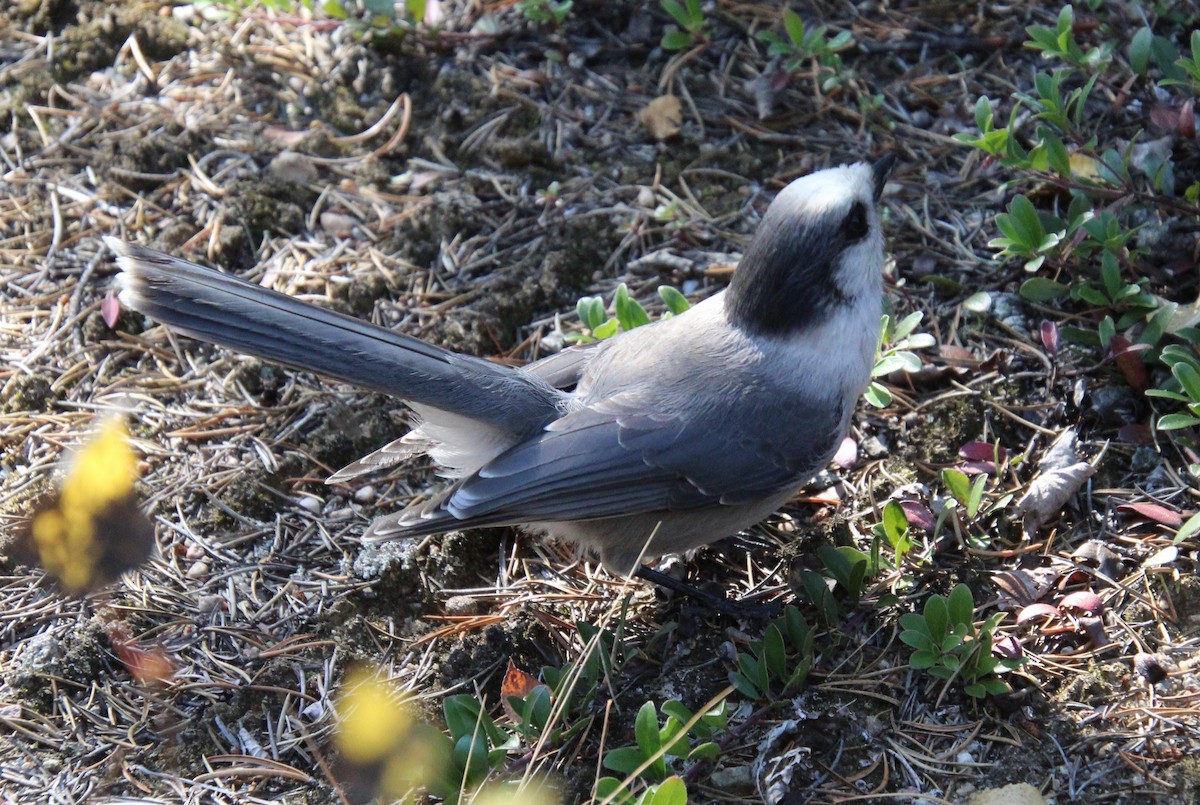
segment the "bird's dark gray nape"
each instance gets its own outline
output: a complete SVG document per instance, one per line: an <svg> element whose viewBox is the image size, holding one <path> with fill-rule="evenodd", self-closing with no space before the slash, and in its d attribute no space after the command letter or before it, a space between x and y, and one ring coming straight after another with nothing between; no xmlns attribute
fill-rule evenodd
<svg viewBox="0 0 1200 805"><path fill-rule="evenodd" d="M801 331L825 321L834 309L849 305L851 301L834 279L836 263L845 249L870 234L870 212L860 200L845 206L804 205L794 197L782 193L769 207L734 274L726 294L725 307L731 323L757 334L779 336ZM890 163L886 157L881 161L885 175ZM873 173L873 182L880 174Z"/></svg>
<svg viewBox="0 0 1200 805"><path fill-rule="evenodd" d="M897 159L895 152L889 152L871 165L874 190L874 199L877 203L880 201L886 182Z"/></svg>

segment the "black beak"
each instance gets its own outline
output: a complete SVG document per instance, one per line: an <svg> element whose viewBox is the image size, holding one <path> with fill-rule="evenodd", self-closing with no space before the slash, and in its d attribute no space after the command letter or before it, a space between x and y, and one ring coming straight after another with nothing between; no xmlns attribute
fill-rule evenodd
<svg viewBox="0 0 1200 805"><path fill-rule="evenodd" d="M889 152L872 164L871 168L872 172L874 189L874 198L877 203L880 200L884 187L897 158L894 152Z"/></svg>

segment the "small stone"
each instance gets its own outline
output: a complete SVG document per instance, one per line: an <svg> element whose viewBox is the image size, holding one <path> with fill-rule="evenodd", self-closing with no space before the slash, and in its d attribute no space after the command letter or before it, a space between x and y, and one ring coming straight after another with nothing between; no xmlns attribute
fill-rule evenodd
<svg viewBox="0 0 1200 805"><path fill-rule="evenodd" d="M1133 658L1133 665L1136 672L1147 682L1153 685L1166 679L1169 675L1166 658L1161 654L1139 653Z"/></svg>
<svg viewBox="0 0 1200 805"><path fill-rule="evenodd" d="M219 611L223 609L225 601L223 597L218 595L206 595L198 598L196 606L198 611L202 613L210 613Z"/></svg>
<svg viewBox="0 0 1200 805"><path fill-rule="evenodd" d="M968 801L968 805L1045 805L1046 800L1042 796L1037 788L1027 783L1018 783L999 788L982 790L971 796Z"/></svg>
<svg viewBox="0 0 1200 805"><path fill-rule="evenodd" d="M479 601L471 596L463 595L455 595L447 599L444 604L444 610L446 615L459 617L477 615L480 611Z"/></svg>
<svg viewBox="0 0 1200 805"><path fill-rule="evenodd" d="M199 561L192 564L186 572L186 577L190 579L199 579L207 576L210 569L207 562Z"/></svg>
<svg viewBox="0 0 1200 805"><path fill-rule="evenodd" d="M196 561L205 557L206 553L202 545L196 544L188 545L185 556L189 560Z"/></svg>
<svg viewBox="0 0 1200 805"><path fill-rule="evenodd" d="M884 458L889 455L889 447L877 436L873 435L865 438L859 443L860 451L868 458L874 460Z"/></svg>
<svg viewBox="0 0 1200 805"><path fill-rule="evenodd" d="M316 166L308 156L292 151L285 150L281 152L272 159L267 168L267 172L271 177L288 184L303 185L314 182L318 178Z"/></svg>
<svg viewBox="0 0 1200 805"><path fill-rule="evenodd" d="M372 485L367 485L355 491L354 498L355 502L364 504L372 502L376 499L377 489Z"/></svg>
<svg viewBox="0 0 1200 805"><path fill-rule="evenodd" d="M315 496L307 495L300 498L297 503L300 507L314 514L319 513L323 505L321 500Z"/></svg>

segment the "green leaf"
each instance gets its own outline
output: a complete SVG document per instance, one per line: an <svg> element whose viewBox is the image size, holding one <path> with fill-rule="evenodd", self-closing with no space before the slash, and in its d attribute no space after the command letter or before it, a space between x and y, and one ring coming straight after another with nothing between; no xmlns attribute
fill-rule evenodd
<svg viewBox="0 0 1200 805"><path fill-rule="evenodd" d="M419 23L424 21L426 13L427 4L427 0L405 0L405 7L408 14L411 19Z"/></svg>
<svg viewBox="0 0 1200 805"><path fill-rule="evenodd" d="M763 697L763 693L743 674L736 672L730 672L728 678L731 684L743 695L752 700L757 700Z"/></svg>
<svg viewBox="0 0 1200 805"><path fill-rule="evenodd" d="M993 130L993 116L991 102L987 96L981 96L976 102L974 111L976 124L980 131L985 134Z"/></svg>
<svg viewBox="0 0 1200 805"><path fill-rule="evenodd" d="M990 293L980 291L971 295L964 300L962 304L964 309L979 314L985 313L990 309L992 301Z"/></svg>
<svg viewBox="0 0 1200 805"><path fill-rule="evenodd" d="M805 36L805 26L803 21L800 16L790 9L784 9L784 26L789 38L794 44L799 45L803 43Z"/></svg>
<svg viewBox="0 0 1200 805"><path fill-rule="evenodd" d="M661 41L662 47L667 50L682 50L690 47L693 41L692 37L689 33L679 30L675 30L665 32Z"/></svg>
<svg viewBox="0 0 1200 805"><path fill-rule="evenodd" d="M870 405L876 408L885 408L891 404L893 398L890 392L882 385L876 382L872 382L865 393L865 397Z"/></svg>
<svg viewBox="0 0 1200 805"><path fill-rule="evenodd" d="M594 330L605 322L606 316L603 302L599 297L589 296L578 299L576 311L581 322L587 329Z"/></svg>
<svg viewBox="0 0 1200 805"><path fill-rule="evenodd" d="M676 775L668 778L658 785L650 799L646 801L647 805L687 805L688 796L686 786L682 779Z"/></svg>
<svg viewBox="0 0 1200 805"><path fill-rule="evenodd" d="M1179 58L1179 52L1171 41L1161 36L1153 36L1150 46L1151 57L1162 73L1165 79L1180 82L1186 82L1188 78L1187 72L1178 64Z"/></svg>
<svg viewBox="0 0 1200 805"><path fill-rule="evenodd" d="M363 0L363 7L372 14L394 21L396 14L395 5L393 0Z"/></svg>
<svg viewBox="0 0 1200 805"><path fill-rule="evenodd" d="M333 19L342 20L347 19L349 15L348 11L340 0L328 0L322 5L322 9L326 15Z"/></svg>
<svg viewBox="0 0 1200 805"><path fill-rule="evenodd" d="M682 723L672 718L668 718L659 730L659 739L665 754L672 757L681 757L687 754L688 749Z"/></svg>
<svg viewBox="0 0 1200 805"><path fill-rule="evenodd" d="M1182 387L1184 392L1194 401L1200 401L1200 373L1190 362L1178 362L1173 365L1171 369L1173 375Z"/></svg>
<svg viewBox="0 0 1200 805"><path fill-rule="evenodd" d="M630 746L617 748L606 753L603 759L603 767L628 776L645 761L646 757L637 747Z"/></svg>
<svg viewBox="0 0 1200 805"><path fill-rule="evenodd" d="M670 14L680 26L686 28L690 23L690 18L687 11L677 0L661 0L661 7Z"/></svg>
<svg viewBox="0 0 1200 805"><path fill-rule="evenodd" d="M922 651L914 651L910 658L910 663L914 668L921 669L931 669L937 661L938 657L933 652L921 650Z"/></svg>
<svg viewBox="0 0 1200 805"><path fill-rule="evenodd" d="M470 735L464 735L456 741L451 755L456 767L463 770L463 776L468 785L475 785L482 781L488 771L488 754L486 741L482 734L474 736Z"/></svg>
<svg viewBox="0 0 1200 805"><path fill-rule="evenodd" d="M1105 251L1101 256L1101 278L1105 289L1110 299L1116 299L1124 286L1120 274L1120 269L1115 256L1111 252Z"/></svg>
<svg viewBox="0 0 1200 805"><path fill-rule="evenodd" d="M1009 211L1020 235L1018 240L1036 250L1040 245L1045 235L1045 231L1036 209L1025 195L1017 195L1009 206Z"/></svg>
<svg viewBox="0 0 1200 805"><path fill-rule="evenodd" d="M552 708L552 704L549 687L545 685L537 685L525 696L523 713L526 723L536 728L539 732L548 724Z"/></svg>
<svg viewBox="0 0 1200 805"><path fill-rule="evenodd" d="M1072 289L1071 296L1087 303L1095 307L1104 308L1108 307L1110 301L1107 295L1101 290L1091 285L1079 285Z"/></svg>
<svg viewBox="0 0 1200 805"><path fill-rule="evenodd" d="M969 587L965 584L959 583L951 592L948 603L951 622L958 625L969 625L973 622L974 612L974 605L972 593Z"/></svg>
<svg viewBox="0 0 1200 805"><path fill-rule="evenodd" d="M1019 289L1019 294L1024 298L1034 302L1045 302L1060 298L1068 292L1068 286L1050 279L1041 277L1032 277L1024 282Z"/></svg>
<svg viewBox="0 0 1200 805"><path fill-rule="evenodd" d="M628 805L634 801L626 792L621 780L613 777L603 777L596 781L595 792L595 800L610 800L618 805Z"/></svg>
<svg viewBox="0 0 1200 805"><path fill-rule="evenodd" d="M690 308L690 304L685 296L680 291L673 287L664 285L658 287L658 294L669 310L673 315L678 315L686 311Z"/></svg>
<svg viewBox="0 0 1200 805"><path fill-rule="evenodd" d="M1200 417L1196 417L1189 414L1179 413L1165 415L1158 420L1157 425L1158 429L1166 431L1182 429L1192 427L1200 423Z"/></svg>
<svg viewBox="0 0 1200 805"><path fill-rule="evenodd" d="M900 616L899 623L902 629L906 631L917 632L929 635L929 625L921 614L913 613L905 613Z"/></svg>
<svg viewBox="0 0 1200 805"><path fill-rule="evenodd" d="M1162 398L1184 403L1190 402L1190 398L1183 394L1163 389L1147 389L1145 392L1146 396Z"/></svg>
<svg viewBox="0 0 1200 805"><path fill-rule="evenodd" d="M785 678L787 674L787 656L782 635L776 624L770 624L766 630L763 640L762 660L768 672L774 677L780 679Z"/></svg>
<svg viewBox="0 0 1200 805"><path fill-rule="evenodd" d="M895 372L900 371L909 373L919 371L922 365L919 357L910 352L894 352L880 358L872 369L871 377L878 377L885 376Z"/></svg>
<svg viewBox="0 0 1200 805"><path fill-rule="evenodd" d="M967 506L967 515L969 519L974 519L978 513L987 479L987 475L982 473L977 476L972 484Z"/></svg>
<svg viewBox="0 0 1200 805"><path fill-rule="evenodd" d="M678 700L669 700L661 705L660 709L663 714L676 720L680 723L685 724L695 715Z"/></svg>
<svg viewBox="0 0 1200 805"><path fill-rule="evenodd" d="M853 35L851 31L843 31L835 35L833 39L829 40L826 47L829 51L838 51L843 50L853 44Z"/></svg>
<svg viewBox="0 0 1200 805"><path fill-rule="evenodd" d="M1044 130L1041 136L1046 149L1046 154L1050 167L1064 179L1070 179L1072 174L1069 156L1065 146L1060 138L1052 132Z"/></svg>
<svg viewBox="0 0 1200 805"><path fill-rule="evenodd" d="M446 698L443 703L443 712L446 723L452 737L456 739L474 734L481 717L481 709L477 699L472 696L464 694L458 694Z"/></svg>
<svg viewBox="0 0 1200 805"><path fill-rule="evenodd" d="M940 477L943 484L958 503L966 507L970 498L970 480L962 471L952 468L941 470Z"/></svg>
<svg viewBox="0 0 1200 805"><path fill-rule="evenodd" d="M1008 684L999 678L993 677L982 681L982 684L989 695L1002 695L1010 691Z"/></svg>
<svg viewBox="0 0 1200 805"><path fill-rule="evenodd" d="M929 633L935 643L940 643L948 632L949 612L945 597L938 595L933 595L926 602L923 612L924 620Z"/></svg>
<svg viewBox="0 0 1200 805"><path fill-rule="evenodd" d="M716 742L708 741L697 745L690 750L687 756L687 760L713 760L720 756L720 747Z"/></svg>
<svg viewBox="0 0 1200 805"><path fill-rule="evenodd" d="M926 651L931 651L933 648L933 642L928 635L915 631L902 631L899 636L901 641L915 649Z"/></svg>
<svg viewBox="0 0 1200 805"><path fill-rule="evenodd" d="M602 324L592 330L592 333L595 338L602 340L611 337L617 333L619 325L618 319L614 317L609 319Z"/></svg>
<svg viewBox="0 0 1200 805"><path fill-rule="evenodd" d="M909 536L909 525L902 505L897 500L889 500L884 508L883 515L884 533L893 550L900 554L906 552L911 545L911 540Z"/></svg>
<svg viewBox="0 0 1200 805"><path fill-rule="evenodd" d="M649 757L658 751L661 747L656 709L653 701L646 701L639 710L635 722L635 740L645 758Z"/></svg>
<svg viewBox="0 0 1200 805"><path fill-rule="evenodd" d="M1200 530L1200 514L1196 514L1187 520L1179 529L1172 542L1176 544L1191 538Z"/></svg>
<svg viewBox="0 0 1200 805"><path fill-rule="evenodd" d="M627 286L623 282L617 286L614 302L615 313L622 330L628 331L650 323L650 318L640 303L630 297Z"/></svg>
<svg viewBox="0 0 1200 805"><path fill-rule="evenodd" d="M1128 50L1128 54L1130 65L1134 73L1141 77L1145 77L1149 67L1151 42L1153 38L1153 33L1149 27L1145 26L1136 33L1131 40Z"/></svg>

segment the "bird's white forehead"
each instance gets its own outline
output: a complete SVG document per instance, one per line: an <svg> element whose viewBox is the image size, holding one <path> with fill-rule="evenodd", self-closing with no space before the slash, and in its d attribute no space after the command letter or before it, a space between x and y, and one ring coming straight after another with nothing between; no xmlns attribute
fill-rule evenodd
<svg viewBox="0 0 1200 805"><path fill-rule="evenodd" d="M822 170L794 180L776 197L787 206L797 211L801 210L818 215L828 210L845 210L853 201L872 202L874 191L871 167L863 162Z"/></svg>

